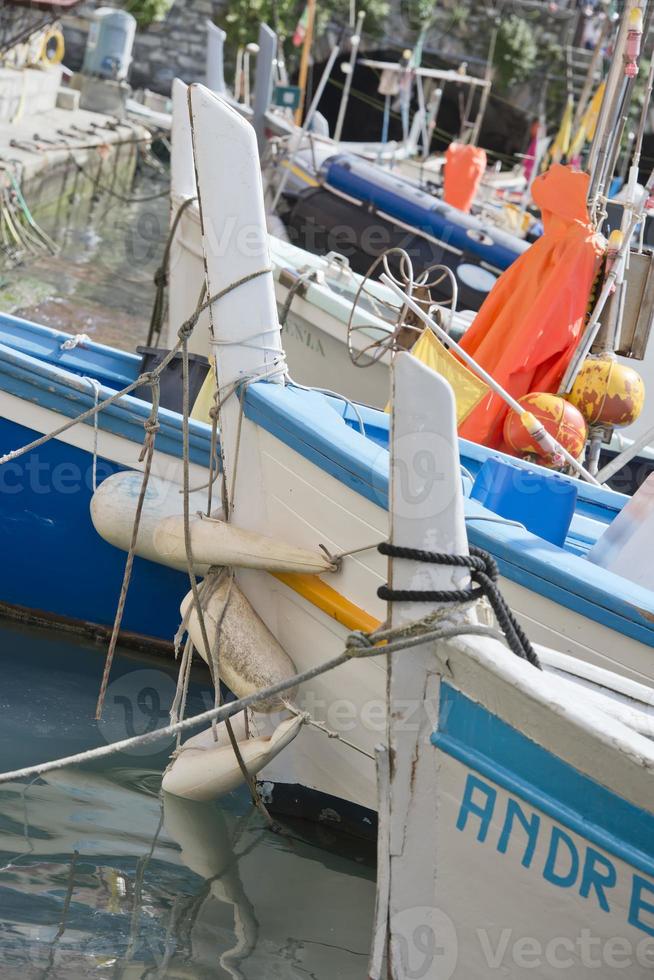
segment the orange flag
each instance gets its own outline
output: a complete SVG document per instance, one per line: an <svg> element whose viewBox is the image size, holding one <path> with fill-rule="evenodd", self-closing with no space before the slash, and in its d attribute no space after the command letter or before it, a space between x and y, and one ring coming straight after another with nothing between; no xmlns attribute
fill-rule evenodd
<svg viewBox="0 0 654 980"><path fill-rule="evenodd" d="M491 291L460 344L516 399L530 392L556 392L583 330L592 287L605 246L604 239L595 233L590 223L586 205L589 175L555 163L549 170L534 181L531 194L542 213L544 234L504 272ZM484 399L459 428L461 437L498 449L502 442L502 427L508 408L499 396L492 394Z"/></svg>

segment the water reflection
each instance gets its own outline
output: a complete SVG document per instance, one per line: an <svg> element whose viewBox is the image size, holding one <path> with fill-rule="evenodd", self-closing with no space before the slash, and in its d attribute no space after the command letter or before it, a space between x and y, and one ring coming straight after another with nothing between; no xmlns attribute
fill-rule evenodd
<svg viewBox="0 0 654 980"><path fill-rule="evenodd" d="M62 195L56 210L42 218L43 227L56 241L60 251L55 255L30 256L13 268L3 267L0 255L0 310L59 330L87 334L94 340L131 351L145 342L155 291L153 278L160 261L168 229L169 199L165 196L167 187L166 179L149 171L139 177L133 187L119 187L136 202L127 204L108 194L78 196L74 193Z"/></svg>
<svg viewBox="0 0 654 980"><path fill-rule="evenodd" d="M374 872L370 852L336 839L322 841L321 847L299 836L296 827L280 837L265 829L244 793L234 793L218 804L193 803L158 793L165 752L154 757L113 758L110 765L91 770L72 768L47 775L31 783L0 786L0 948L3 978L209 978L353 980L365 975L374 897ZM89 745L98 734L87 708L95 694L101 666L100 651L59 637L6 628L0 632L0 659L8 660L20 649L19 664L2 672L11 681L0 718L0 763L3 769L15 764L11 732L23 731L21 758L34 760L62 752L62 743L54 734L61 712L60 687L49 682L65 650L68 672L84 679L73 688L67 711L78 743L85 727ZM137 698L141 664L123 656L118 663L123 690L133 674ZM191 693L195 711L203 707L203 677L198 678ZM28 738L25 716L41 719Z"/></svg>

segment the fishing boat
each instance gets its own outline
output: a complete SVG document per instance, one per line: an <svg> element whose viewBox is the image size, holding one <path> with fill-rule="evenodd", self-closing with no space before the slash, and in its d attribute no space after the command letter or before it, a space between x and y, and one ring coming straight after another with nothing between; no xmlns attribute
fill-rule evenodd
<svg viewBox="0 0 654 980"><path fill-rule="evenodd" d="M362 277L338 251L319 257L284 240L278 224L272 225L268 215L268 227L278 234L271 234L269 244L279 314L284 333L284 345L291 376L300 383L336 391L352 399L381 409L387 404L388 374L392 350L400 346L410 346L417 341L419 320L403 331L407 309L402 298L371 276ZM169 268L170 291L167 347L174 345L177 328L195 310L204 276L200 221L186 107L186 86L177 80L172 94L175 118L172 165L172 238ZM426 278L441 282L441 289L450 294L440 302L440 318L450 336L458 340L474 320L473 309L483 296L474 286L488 287L496 281L487 270L462 262L454 281L439 269ZM639 453L621 469L614 463L615 472L608 477L613 488L632 495L653 469L646 450ZM614 431L611 458L629 447L647 425L648 411L636 423ZM209 318L205 312L190 341L190 350L205 357L209 350ZM406 260L396 261L395 278L411 291L416 272L406 277ZM637 313L640 335L646 333L640 321L647 323L647 308ZM652 359L648 351L643 366L646 379ZM542 308L542 296L534 295L534 307ZM493 349L503 352L505 343L499 340ZM635 306L631 300L627 308L633 313ZM429 290L429 303L437 298ZM534 342L525 334L525 345ZM640 273L641 284L648 280ZM635 363L622 358L624 365ZM378 260L378 270L385 268Z"/></svg>
<svg viewBox="0 0 654 980"><path fill-rule="evenodd" d="M113 473L123 470L138 471L144 431L152 406L140 398L127 394L86 424L75 425L24 456L6 459L0 469L2 484L2 531L7 561L0 596L3 611L22 617L53 622L106 634L114 620L124 565L124 554L97 537L88 508L96 486ZM1 353L0 381L1 455L39 439L133 382L141 372L142 358L5 314L0 317ZM138 560L135 567L123 621L124 640L138 643L156 641L169 646L178 625L178 605L186 591L187 579L182 573ZM179 482L182 477L182 416L163 407L152 470L166 479ZM189 464L196 486L205 482L210 452L210 426L191 421ZM174 491L169 501L176 511L179 497Z"/></svg>
<svg viewBox="0 0 654 980"><path fill-rule="evenodd" d="M654 805L654 702L651 689L539 647L533 663L481 629L477 609L437 600L466 593L466 560L472 568L458 468L455 401L447 383L404 353L394 360L394 413L391 445L390 522L389 621L396 631L437 628L450 635L388 657L387 738L377 751L379 816L377 907L369 977L379 980L383 977L486 978L494 973L517 978L533 968L542 977L610 975L618 966L630 979L650 976L654 932ZM418 433L422 452L437 457L441 475L428 510L409 492L421 483L407 484L406 474L414 467Z"/></svg>
<svg viewBox="0 0 654 980"><path fill-rule="evenodd" d="M281 215L291 241L321 255L332 250L347 256L354 270L364 275L374 260L389 247L403 247L419 272L437 263L453 269L464 308L477 310L501 273L529 246L524 240L498 227L482 214L475 215L434 195L434 184L423 187L384 165L383 154L372 146L337 143L310 133L308 128L322 91L319 87L300 134L290 137L288 149L279 150L263 170L271 211ZM407 158L417 152L418 140L424 126L426 111L424 107L417 112L407 139ZM472 84L481 80L442 71L442 75ZM476 152L472 146L464 150Z"/></svg>
<svg viewBox="0 0 654 980"><path fill-rule="evenodd" d="M455 273L463 307L477 311L502 272L529 247L529 243L456 208L407 180L368 161L344 154L336 154L327 158L320 169L316 186L300 194L284 217L292 241L320 254L333 249L345 253L355 271L365 275L372 262L389 247L402 247L407 251L418 273L435 264L445 264Z"/></svg>
<svg viewBox="0 0 654 980"><path fill-rule="evenodd" d="M366 279L354 271L346 256L334 251L320 256L286 241L284 229L268 214L269 246L278 310L284 333L284 347L291 374L298 382L332 390L369 405L382 408L387 404L389 353L380 348L375 362L363 354L371 345L388 343L399 323L402 305L388 288L373 279ZM178 327L195 311L205 281L201 226L187 106L187 85L176 79L173 86L173 132L171 164L171 240L168 270L169 288L167 348L174 345ZM468 276L469 290L461 286L460 310L452 308L452 288L445 289L443 315L453 336L460 337L473 317L465 303L467 296L476 306L482 293L470 290L476 277L482 276L484 290L495 278L474 265L459 266L459 278ZM204 357L209 353L209 315L204 312L189 341L189 350ZM234 246L233 238L218 247ZM361 363L369 364L367 370L360 370Z"/></svg>
<svg viewBox="0 0 654 980"><path fill-rule="evenodd" d="M7 320L0 350L3 478L11 492L2 495L2 526L8 538L2 599L21 613L115 633L114 606L124 584L125 551L135 556L121 628L143 636L171 639L182 614L195 648L212 662L213 643L223 627L229 635L230 654L223 652L219 673L237 695L259 689L272 677L290 677L340 651L351 631L371 632L384 620L387 609L375 591L386 579L385 559L375 550L388 536L389 414L294 384L288 380L277 316L256 140L251 126L222 100L198 85L190 90L194 143L217 382L204 382L209 404L218 407L208 424L163 408L158 413L127 390L141 367L139 359L14 319ZM534 641L584 662L578 670L611 669L631 681L654 684L654 599L646 564L633 552L646 541L647 487L632 499L460 441L460 461L467 535L499 562L503 593ZM330 820L362 834L373 830L376 801L373 751L384 725L385 668L377 660L352 658L345 668L304 685L295 703L301 725L269 705L252 720L254 768L263 763L261 786L272 808ZM189 547L193 573L202 579L202 605L207 615L207 640L188 594ZM237 236L247 228L257 245L246 250L217 248L226 228ZM415 434L416 468L425 486L441 479L420 452L420 436ZM488 473L508 477L509 494L499 501L489 496ZM147 433L155 439L151 482L143 483L151 446ZM211 460L218 422L221 478ZM221 610L234 587L235 605L226 621ZM237 569L227 580L211 571L220 565ZM620 572L610 570L616 553L623 563ZM234 763L220 785L232 785ZM628 534L636 505L636 536ZM203 734L197 752L209 748Z"/></svg>

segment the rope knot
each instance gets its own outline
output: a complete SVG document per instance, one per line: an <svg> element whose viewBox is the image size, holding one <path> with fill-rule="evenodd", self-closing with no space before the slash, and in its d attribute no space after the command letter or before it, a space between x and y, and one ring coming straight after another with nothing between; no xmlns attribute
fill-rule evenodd
<svg viewBox="0 0 654 980"><path fill-rule="evenodd" d="M362 631L357 630L349 634L346 640L346 650L349 656L353 657L357 657L374 647L375 642L370 635Z"/></svg>
<svg viewBox="0 0 654 980"><path fill-rule="evenodd" d="M154 278L154 284L159 288L164 288L168 286L169 280L168 273L166 267L161 266L155 271Z"/></svg>
<svg viewBox="0 0 654 980"><path fill-rule="evenodd" d="M189 339L192 334L199 317L199 312L196 311L192 316L182 323L177 333L179 340L183 342Z"/></svg>
<svg viewBox="0 0 654 980"><path fill-rule="evenodd" d="M498 623L511 650L522 659L527 659L533 666L540 667L538 658L528 638L508 605L497 584L499 569L493 557L482 549L470 545L469 555L457 555L433 552L394 545L384 541L377 547L380 553L392 558L469 569L471 585L463 589L437 590L393 589L386 584L378 588L377 595L386 601L448 603L466 604L485 597L489 600Z"/></svg>

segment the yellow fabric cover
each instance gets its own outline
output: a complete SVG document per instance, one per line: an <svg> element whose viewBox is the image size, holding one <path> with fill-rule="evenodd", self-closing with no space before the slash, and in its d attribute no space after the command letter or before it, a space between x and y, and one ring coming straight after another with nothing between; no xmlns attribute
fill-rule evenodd
<svg viewBox="0 0 654 980"><path fill-rule="evenodd" d="M598 87L582 118L579 128L570 148L570 157L577 156L583 148L585 142L590 141L594 138L598 117L605 91L606 83L602 82Z"/></svg>
<svg viewBox="0 0 654 980"><path fill-rule="evenodd" d="M210 367L204 382L192 407L190 417L195 420L209 424L211 423L210 411L214 403L214 397L216 386L215 364L213 358L210 358Z"/></svg>
<svg viewBox="0 0 654 980"><path fill-rule="evenodd" d="M488 386L449 352L430 329L425 329L411 351L413 356L445 378L451 386L455 395L457 410L457 425L461 424L478 404L489 392ZM385 411L391 411L388 405Z"/></svg>

